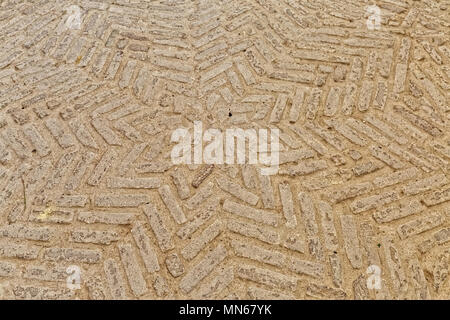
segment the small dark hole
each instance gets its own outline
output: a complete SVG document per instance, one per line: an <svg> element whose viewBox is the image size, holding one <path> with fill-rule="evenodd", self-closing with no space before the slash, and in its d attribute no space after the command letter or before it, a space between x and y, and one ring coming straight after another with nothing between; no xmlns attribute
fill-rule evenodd
<svg viewBox="0 0 450 320"><path fill-rule="evenodd" d="M231 111L230 113L229 111L229 117L233 116L232 115Z"/></svg>

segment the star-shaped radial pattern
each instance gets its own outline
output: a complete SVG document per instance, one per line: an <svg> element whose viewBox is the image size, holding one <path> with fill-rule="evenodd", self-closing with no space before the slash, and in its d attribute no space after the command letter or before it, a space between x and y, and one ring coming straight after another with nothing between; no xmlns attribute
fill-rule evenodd
<svg viewBox="0 0 450 320"><path fill-rule="evenodd" d="M450 225L449 218L450 104L450 1L379 0L375 1L349 0L78 0L5 0L0 3L0 295L4 299L449 299ZM275 174L262 174L261 164L235 163L174 163L172 135L178 128L192 129L197 122L207 129L279 130L279 166Z"/></svg>

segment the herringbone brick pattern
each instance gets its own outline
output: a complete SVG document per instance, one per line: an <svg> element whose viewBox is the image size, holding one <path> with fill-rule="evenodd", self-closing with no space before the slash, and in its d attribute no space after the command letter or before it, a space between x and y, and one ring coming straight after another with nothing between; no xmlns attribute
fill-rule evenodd
<svg viewBox="0 0 450 320"><path fill-rule="evenodd" d="M16 299L441 299L450 297L449 269L450 255L450 164L450 41L450 2L442 0L411 1L315 0L101 0L4 0L0 6L0 290L1 298ZM251 165L173 165L170 156L172 131L181 126L190 126L196 120L215 128L280 128L281 166L277 175L263 176ZM374 3L381 9L381 29L368 31L366 7ZM81 7L81 28L67 28L68 8L73 5ZM80 267L80 289L67 288L68 266ZM381 290L367 287L372 266L380 267Z"/></svg>

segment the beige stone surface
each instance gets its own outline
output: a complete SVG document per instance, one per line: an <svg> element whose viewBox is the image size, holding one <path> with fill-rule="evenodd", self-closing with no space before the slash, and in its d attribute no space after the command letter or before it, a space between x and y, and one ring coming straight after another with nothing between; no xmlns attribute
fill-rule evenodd
<svg viewBox="0 0 450 320"><path fill-rule="evenodd" d="M442 0L354 0L103 0L2 0L0 10L0 299L450 299L449 265L450 261L450 129L450 2ZM180 127L192 128L194 121L202 121L204 128L278 128L281 133L281 163L277 175L261 176L256 165L174 165L171 160L171 132ZM370 28L374 13L369 5L377 5L380 10L380 27ZM372 286L379 277L379 290Z"/></svg>

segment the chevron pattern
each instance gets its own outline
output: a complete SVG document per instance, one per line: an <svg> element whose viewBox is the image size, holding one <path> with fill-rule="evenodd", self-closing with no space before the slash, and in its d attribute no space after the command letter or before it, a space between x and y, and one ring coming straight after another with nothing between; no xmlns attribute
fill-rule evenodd
<svg viewBox="0 0 450 320"><path fill-rule="evenodd" d="M5 0L0 3L0 186L0 299L448 299L450 295L449 267L450 259L450 1L377 0L372 2L360 0L70 0ZM251 165L172 165L170 134L179 127L191 127L195 120L214 128L279 128L282 161L277 175L263 176ZM381 29L369 31L366 24L370 3L381 8ZM80 28L67 28L70 6L82 8ZM68 287L68 267L76 267L81 278L78 289ZM379 276L381 286L374 288L368 285L372 276Z"/></svg>

